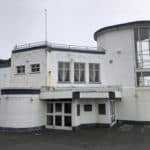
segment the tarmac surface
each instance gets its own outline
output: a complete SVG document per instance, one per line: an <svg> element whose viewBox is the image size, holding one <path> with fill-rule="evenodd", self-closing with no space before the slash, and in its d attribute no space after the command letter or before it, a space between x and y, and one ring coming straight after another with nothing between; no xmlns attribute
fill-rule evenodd
<svg viewBox="0 0 150 150"><path fill-rule="evenodd" d="M150 126L141 126L125 125L121 125L123 126L119 126L111 128L91 128L81 129L77 131L73 132L73 131L51 130L47 130L39 132L25 133L0 133L0 150L150 150Z"/></svg>

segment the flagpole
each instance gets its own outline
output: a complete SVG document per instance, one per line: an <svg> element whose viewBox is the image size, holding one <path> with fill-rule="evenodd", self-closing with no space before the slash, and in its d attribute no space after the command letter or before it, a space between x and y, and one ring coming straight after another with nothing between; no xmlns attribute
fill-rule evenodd
<svg viewBox="0 0 150 150"><path fill-rule="evenodd" d="M47 9L45 9L45 42L47 45Z"/></svg>

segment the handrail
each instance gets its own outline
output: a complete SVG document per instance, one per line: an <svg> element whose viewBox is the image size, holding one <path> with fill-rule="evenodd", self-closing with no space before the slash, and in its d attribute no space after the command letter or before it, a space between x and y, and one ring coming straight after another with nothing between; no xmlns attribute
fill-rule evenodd
<svg viewBox="0 0 150 150"><path fill-rule="evenodd" d="M60 44L49 42L45 41L41 41L39 42L31 43L20 45L16 45L14 48L14 50L18 50L31 48L41 46L46 46L54 48L63 48L72 49L79 50L77 49L86 50L97 50L97 48L95 47L81 46L74 45Z"/></svg>

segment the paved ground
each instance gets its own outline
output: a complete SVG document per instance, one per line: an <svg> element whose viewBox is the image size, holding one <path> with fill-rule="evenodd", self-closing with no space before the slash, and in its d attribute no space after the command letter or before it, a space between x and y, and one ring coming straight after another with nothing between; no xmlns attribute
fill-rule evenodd
<svg viewBox="0 0 150 150"><path fill-rule="evenodd" d="M150 126L140 126L124 125L120 127L108 128L94 128L82 129L78 131L74 132L70 131L61 131L51 130L35 133L0 133L0 150L150 150Z"/></svg>

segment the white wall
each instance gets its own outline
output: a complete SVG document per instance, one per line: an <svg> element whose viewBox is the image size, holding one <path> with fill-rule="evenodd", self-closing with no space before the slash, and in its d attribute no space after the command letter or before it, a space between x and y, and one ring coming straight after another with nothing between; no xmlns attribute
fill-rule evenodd
<svg viewBox="0 0 150 150"><path fill-rule="evenodd" d="M97 42L98 48L99 50L101 46L107 50L106 53L106 55L104 55L104 59L102 59L101 73L102 83L108 85L119 85L127 87L134 87L135 85L135 61L134 37L134 33L132 29L122 29L124 30L119 30L108 32L98 37ZM118 52L119 51L122 53L118 54ZM111 60L114 62L110 63L110 61Z"/></svg>
<svg viewBox="0 0 150 150"><path fill-rule="evenodd" d="M40 50L24 51L26 52L14 53L12 54L11 63L11 81L10 83L11 87L26 87L39 88L46 85L46 53L45 49L38 49ZM40 73L31 73L31 69L30 65L32 64L40 64ZM25 65L25 74L21 75L17 74L16 71L16 66L18 66L19 65Z"/></svg>
<svg viewBox="0 0 150 150"><path fill-rule="evenodd" d="M74 111L73 110L74 114L73 116L74 118L73 126L78 126L84 124L100 123L101 124L111 124L110 109L110 105L109 101L103 100L85 100L81 99L83 100L77 100L73 101ZM98 114L98 104L105 104L106 108L106 115L102 115ZM87 112L85 111L84 110L84 105L86 104L91 104L92 106L92 111ZM80 104L80 116L77 116L77 104Z"/></svg>
<svg viewBox="0 0 150 150"><path fill-rule="evenodd" d="M5 67L7 68L0 68L0 88L9 87L10 85L10 69L12 68L9 67Z"/></svg>
<svg viewBox="0 0 150 150"><path fill-rule="evenodd" d="M150 103L149 99L150 95L150 88L137 88L136 85L136 76L135 71L136 67L135 60L134 35L133 29L132 28L130 29L124 29L107 32L103 34L98 37L97 42L98 48L102 47L106 49L107 51L105 56L104 57L101 67L102 79L102 83L106 85L121 85L122 87L122 97L121 101L116 102L117 119L120 120L142 121L150 121ZM111 60L113 61L110 65L109 61ZM122 52L119 54L116 52L118 51Z"/></svg>
<svg viewBox="0 0 150 150"><path fill-rule="evenodd" d="M0 105L0 127L4 127L19 128L26 128L37 127L45 125L45 117L46 103L42 101L39 100L39 96L37 95L3 95L1 96Z"/></svg>
<svg viewBox="0 0 150 150"><path fill-rule="evenodd" d="M94 54L80 53L66 52L54 51L50 51L52 52L48 52L47 63L47 72L51 71L51 86L57 86L61 87L68 86L99 86L99 84L93 84L89 83L89 68L88 64L91 63L99 63L101 68L101 62L103 58L102 55L104 54ZM71 82L69 83L58 83L58 63L59 61L70 62L71 64ZM74 63L77 62L85 63L86 67L86 82L82 84L76 83L74 83ZM101 71L100 74L101 76Z"/></svg>

